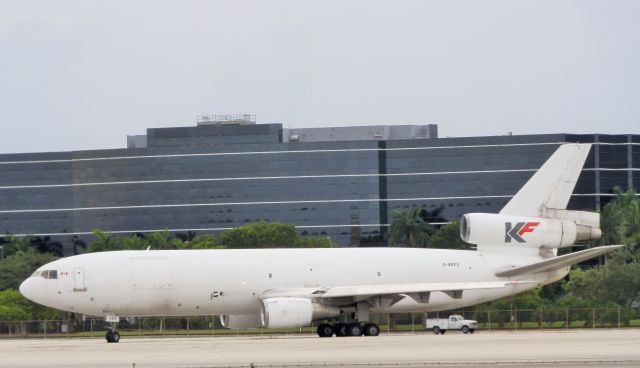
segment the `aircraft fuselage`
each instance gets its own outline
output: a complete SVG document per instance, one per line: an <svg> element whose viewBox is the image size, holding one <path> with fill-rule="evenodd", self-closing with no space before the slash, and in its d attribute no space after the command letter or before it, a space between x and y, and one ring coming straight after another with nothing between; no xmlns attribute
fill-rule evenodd
<svg viewBox="0 0 640 368"><path fill-rule="evenodd" d="M335 286L400 284L428 282L454 282L509 281L494 275L499 268L509 264L526 264L541 258L526 255L454 250L400 248L319 248L314 249L180 250L122 251L86 254L61 259L42 267L34 275L44 270L56 270L57 279L33 275L21 286L21 292L31 300L60 309L89 315L152 316L218 315L223 314L260 314L262 293L273 288L283 289L318 288ZM372 312L404 312L435 311L463 307L519 293L562 278L569 271L565 269L529 276L523 281L533 281L497 289L465 290L460 298L455 299L443 292L432 292L428 303L419 303L408 296L390 307L372 307Z"/></svg>

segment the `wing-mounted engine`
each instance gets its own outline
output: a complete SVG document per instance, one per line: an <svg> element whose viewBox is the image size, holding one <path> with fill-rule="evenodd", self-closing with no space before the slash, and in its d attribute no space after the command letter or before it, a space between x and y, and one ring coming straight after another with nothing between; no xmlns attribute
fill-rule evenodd
<svg viewBox="0 0 640 368"><path fill-rule="evenodd" d="M599 214L589 212L547 209L542 211L544 217L534 217L503 215L499 214L473 213L464 215L461 220L460 233L462 240L468 243L476 244L480 247L487 246L500 246L503 250L505 246L515 247L526 247L555 249L573 245L577 242L598 239L602 236L599 226Z"/></svg>
<svg viewBox="0 0 640 368"><path fill-rule="evenodd" d="M305 326L310 325L312 321L317 320L338 317L341 312L339 308L334 306L321 304L313 301L307 298L287 297L271 298L264 299L261 312L261 321L263 327L272 328L287 328Z"/></svg>

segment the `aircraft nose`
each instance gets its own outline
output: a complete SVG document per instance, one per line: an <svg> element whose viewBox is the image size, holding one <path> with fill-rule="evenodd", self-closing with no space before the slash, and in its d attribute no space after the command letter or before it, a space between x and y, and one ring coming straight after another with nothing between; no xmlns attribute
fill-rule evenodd
<svg viewBox="0 0 640 368"><path fill-rule="evenodd" d="M38 295L42 295L42 290L37 290L42 288L38 286L42 286L40 282L33 277L30 277L23 281L19 287L20 293L26 298L34 302L37 302Z"/></svg>

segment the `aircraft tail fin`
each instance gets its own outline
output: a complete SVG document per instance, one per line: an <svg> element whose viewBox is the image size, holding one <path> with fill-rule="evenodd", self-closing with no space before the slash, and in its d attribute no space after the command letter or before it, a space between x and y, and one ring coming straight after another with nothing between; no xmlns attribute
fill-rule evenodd
<svg viewBox="0 0 640 368"><path fill-rule="evenodd" d="M601 237L599 213L567 210L567 206L592 144L579 144L571 143L561 145L505 206L498 214L476 213L465 214L461 221L461 236L464 241L476 245L479 251L507 252L525 254L546 258L551 250L553 255L557 254L556 249L573 245L577 242L597 239Z"/></svg>
<svg viewBox="0 0 640 368"><path fill-rule="evenodd" d="M566 209L569 200L590 150L592 144L563 144L556 151L503 208L499 213L503 215L526 216L536 217L543 216L546 209Z"/></svg>

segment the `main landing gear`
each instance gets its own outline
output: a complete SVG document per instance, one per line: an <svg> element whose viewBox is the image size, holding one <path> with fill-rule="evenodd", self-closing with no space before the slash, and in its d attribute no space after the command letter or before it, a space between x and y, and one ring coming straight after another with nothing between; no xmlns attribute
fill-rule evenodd
<svg viewBox="0 0 640 368"><path fill-rule="evenodd" d="M341 323L336 323L333 325L327 323L323 323L318 326L317 331L319 337L331 337L335 334L336 337L351 336L378 336L380 332L380 329L378 325L374 323L368 323L362 324L358 322L354 322L349 324Z"/></svg>

